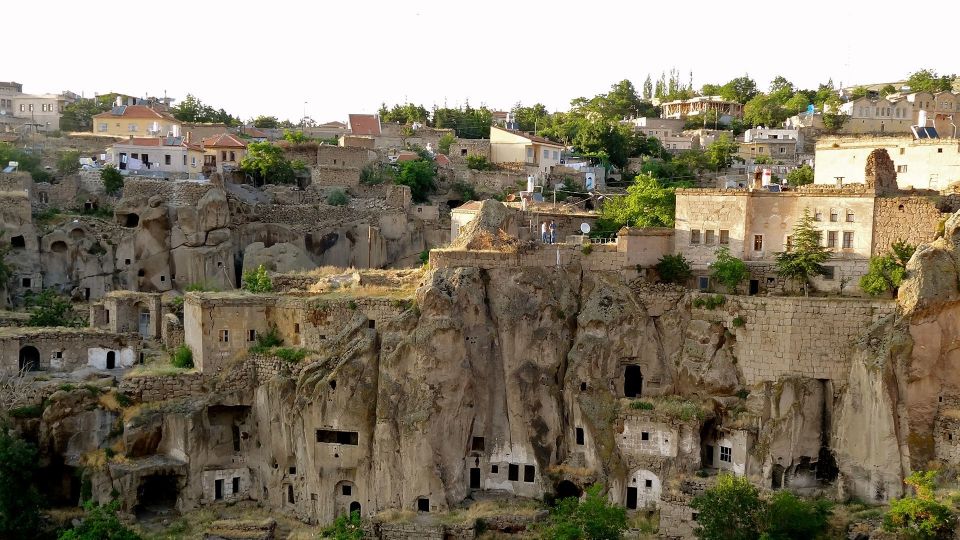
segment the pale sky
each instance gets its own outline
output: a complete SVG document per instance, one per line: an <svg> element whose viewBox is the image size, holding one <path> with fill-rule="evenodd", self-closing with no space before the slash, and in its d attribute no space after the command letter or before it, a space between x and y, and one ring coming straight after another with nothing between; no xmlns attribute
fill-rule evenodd
<svg viewBox="0 0 960 540"><path fill-rule="evenodd" d="M22 82L25 92L42 93L69 90L89 96L114 91L137 96L166 94L179 99L190 93L245 120L261 113L299 121L304 111L318 121L345 120L348 113L375 112L382 101L456 106L465 102L506 110L516 103L544 103L550 111L567 109L572 98L606 92L612 83L628 77L640 89L645 78L677 67L685 84L692 70L695 88L749 73L765 91L774 75L782 74L800 87L813 87L831 77L845 85L894 81L921 67L945 73L960 72L960 55L948 42L950 23L960 17L960 1L937 1L912 7L898 3L833 0L792 3L775 0L726 2L619 0L532 2L523 0L317 1L272 0L268 1L168 0L152 3L54 0L53 5L11 0L3 1L6 20L0 79Z"/></svg>

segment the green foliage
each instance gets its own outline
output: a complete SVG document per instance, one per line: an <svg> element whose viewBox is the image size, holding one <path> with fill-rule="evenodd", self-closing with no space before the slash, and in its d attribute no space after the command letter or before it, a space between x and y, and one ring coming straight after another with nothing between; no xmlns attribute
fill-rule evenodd
<svg viewBox="0 0 960 540"><path fill-rule="evenodd" d="M468 168L474 170L490 170L494 168L493 164L489 162L485 156L474 154L466 156L465 160Z"/></svg>
<svg viewBox="0 0 960 540"><path fill-rule="evenodd" d="M170 111L174 117L183 122L206 123L222 123L228 126L238 125L241 123L239 117L234 117L229 114L222 108L218 110L210 106L205 104L193 95L188 93L186 97L177 105L172 107Z"/></svg>
<svg viewBox="0 0 960 540"><path fill-rule="evenodd" d="M587 243L583 245L581 250L583 255L587 256L591 254L593 249L593 244L591 243Z"/></svg>
<svg viewBox="0 0 960 540"><path fill-rule="evenodd" d="M657 179L647 174L638 174L624 196L614 196L606 199L600 211L599 226L604 229L616 230L624 226L637 227L672 227L674 223L675 205L675 187L666 187Z"/></svg>
<svg viewBox="0 0 960 540"><path fill-rule="evenodd" d="M430 251L429 249L425 249L420 253L419 257L419 261L421 265L423 265L428 264L429 260L429 255Z"/></svg>
<svg viewBox="0 0 960 540"><path fill-rule="evenodd" d="M805 164L789 172L786 177L788 184L795 187L803 185L812 184L814 181L814 172L812 166Z"/></svg>
<svg viewBox="0 0 960 540"><path fill-rule="evenodd" d="M897 88L890 84L888 84L881 88L880 93L881 96L884 97L897 92Z"/></svg>
<svg viewBox="0 0 960 540"><path fill-rule="evenodd" d="M76 151L67 151L62 153L58 158L56 168L61 175L68 175L73 174L79 171L81 167L79 162L80 156L80 152Z"/></svg>
<svg viewBox="0 0 960 540"><path fill-rule="evenodd" d="M849 99L854 100L859 99L867 96L868 92L867 88L863 86L857 86L850 92Z"/></svg>
<svg viewBox="0 0 960 540"><path fill-rule="evenodd" d="M250 143L247 148L247 152L240 162L239 167L242 171L253 176L258 183L289 184L295 182L296 176L294 168L289 160L285 157L281 148L268 142Z"/></svg>
<svg viewBox="0 0 960 540"><path fill-rule="evenodd" d="M456 140L455 136L449 133L444 133L438 140L438 152L445 155L449 155L450 147Z"/></svg>
<svg viewBox="0 0 960 540"><path fill-rule="evenodd" d="M41 417L45 408L45 403L41 402L41 403L13 408L9 410L9 415L14 418L37 418Z"/></svg>
<svg viewBox="0 0 960 540"><path fill-rule="evenodd" d="M333 189L328 195L326 199L326 204L333 206L346 206L349 202L349 198L346 193L346 192L341 189Z"/></svg>
<svg viewBox="0 0 960 540"><path fill-rule="evenodd" d="M0 143L0 163L5 167L9 161L14 161L18 162L18 170L30 173L32 178L35 182L50 181L51 175L44 170L38 154L30 153L16 149L11 145L7 143Z"/></svg>
<svg viewBox="0 0 960 540"><path fill-rule="evenodd" d="M41 498L35 486L37 467L39 456L34 446L9 434L5 427L0 427L0 538L33 538L40 525L39 509L41 504Z"/></svg>
<svg viewBox="0 0 960 540"><path fill-rule="evenodd" d="M767 505L766 513L764 517L762 539L767 540L814 540L821 537L827 528L832 506L830 502L823 499L808 501L801 499L787 491L778 491L771 499Z"/></svg>
<svg viewBox="0 0 960 540"><path fill-rule="evenodd" d="M541 128L546 126L550 115L545 106L540 103L528 107L518 103L512 108L512 113L520 131L535 133Z"/></svg>
<svg viewBox="0 0 960 540"><path fill-rule="evenodd" d="M192 350L186 345L182 344L175 350L171 356L171 363L174 367L186 369L193 368L194 366Z"/></svg>
<svg viewBox="0 0 960 540"><path fill-rule="evenodd" d="M737 287L741 282L749 277L750 273L744 261L731 255L728 247L720 247L715 252L715 259L709 266L712 278L725 286L731 292L735 292Z"/></svg>
<svg viewBox="0 0 960 540"><path fill-rule="evenodd" d="M735 327L742 327L745 325L745 321L742 317L738 316L732 320L732 325Z"/></svg>
<svg viewBox="0 0 960 540"><path fill-rule="evenodd" d="M410 187L412 197L415 202L425 202L430 194L435 188L434 180L436 176L436 171L433 163L423 160L412 160L403 162L399 164L399 173L394 182L399 185L404 185Z"/></svg>
<svg viewBox="0 0 960 540"><path fill-rule="evenodd" d="M637 400L639 401L634 401L630 403L630 408L637 410L654 410L655 406L651 403L646 401L641 401Z"/></svg>
<svg viewBox="0 0 960 540"><path fill-rule="evenodd" d="M376 185L388 182L394 182L396 175L394 169L377 162L366 164L361 170L360 175L360 183L366 185Z"/></svg>
<svg viewBox="0 0 960 540"><path fill-rule="evenodd" d="M840 107L842 104L838 96L832 94L824 101L823 108L822 120L826 129L831 132L835 132L842 128L851 115L841 112Z"/></svg>
<svg viewBox="0 0 960 540"><path fill-rule="evenodd" d="M804 209L803 217L793 226L792 237L792 250L775 254L778 276L788 279L792 279L803 285L808 285L811 277L825 273L822 264L830 258L830 251L820 243L821 233L814 228L814 221L808 209ZM805 292L809 288L805 286Z"/></svg>
<svg viewBox="0 0 960 540"><path fill-rule="evenodd" d="M124 179L119 170L112 165L107 165L101 170L100 177L103 182L106 193L114 195L120 192L124 184Z"/></svg>
<svg viewBox="0 0 960 540"><path fill-rule="evenodd" d="M411 125L415 123L421 123L426 124L428 121L428 111L424 106L407 103L403 105L397 104L388 109L384 102L378 111L381 121L385 123L398 123L404 125Z"/></svg>
<svg viewBox="0 0 960 540"><path fill-rule="evenodd" d="M484 139L489 138L492 121L492 112L485 107L473 108L468 103L464 106L456 109L448 108L435 108L428 123L431 127L453 129L458 137L468 139Z"/></svg>
<svg viewBox="0 0 960 540"><path fill-rule="evenodd" d="M308 136L301 130L291 131L293 130L284 130L283 139L293 144L301 144L306 143L312 141L312 138Z"/></svg>
<svg viewBox="0 0 960 540"><path fill-rule="evenodd" d="M279 120L274 116L268 116L260 115L255 118L253 122L254 127L258 128L271 129L278 128L280 124Z"/></svg>
<svg viewBox="0 0 960 540"><path fill-rule="evenodd" d="M682 254L666 254L659 259L655 268L662 282L680 284L686 283L692 276L692 270L690 264Z"/></svg>
<svg viewBox="0 0 960 540"><path fill-rule="evenodd" d="M892 245L888 253L870 258L868 271L860 280L859 284L861 289L871 295L876 296L890 291L895 296L903 280L906 276L906 265L917 247L899 240Z"/></svg>
<svg viewBox="0 0 960 540"><path fill-rule="evenodd" d="M453 182L451 189L459 195L463 201L479 200L476 191L473 186L461 181Z"/></svg>
<svg viewBox="0 0 960 540"><path fill-rule="evenodd" d="M277 357L287 362L294 363L298 362L304 359L310 352L305 349L299 349L284 347L277 348L272 352Z"/></svg>
<svg viewBox="0 0 960 540"><path fill-rule="evenodd" d="M254 270L248 270L242 274L243 289L252 293L270 293L273 289L272 281L264 266L261 264Z"/></svg>
<svg viewBox="0 0 960 540"><path fill-rule="evenodd" d="M724 85L719 88L719 95L728 100L744 104L751 100L758 92L756 82L747 75L732 79Z"/></svg>
<svg viewBox="0 0 960 540"><path fill-rule="evenodd" d="M140 536L125 526L119 519L117 514L120 504L120 500L115 500L105 505L98 505L91 501L87 501L84 505L86 514L80 524L63 532L58 536L58 540L140 540Z"/></svg>
<svg viewBox="0 0 960 540"><path fill-rule="evenodd" d="M33 327L71 327L82 326L83 322L74 311L71 302L66 298L59 295L52 289L44 289L40 294L26 294L25 299L26 305L32 309L27 325Z"/></svg>
<svg viewBox="0 0 960 540"><path fill-rule="evenodd" d="M755 540L759 538L765 511L764 504L760 497L757 489L744 477L738 477L728 474L723 474L718 477L716 485L694 498L690 505L698 514L696 533L698 538L705 540Z"/></svg>
<svg viewBox="0 0 960 540"><path fill-rule="evenodd" d="M252 354L265 354L271 349L279 346L283 344L283 341L276 327L271 327L267 332L257 336L256 343L255 345L249 348L248 352Z"/></svg>
<svg viewBox="0 0 960 540"><path fill-rule="evenodd" d="M939 75L935 70L929 69L921 69L911 74L906 83L910 88L912 92L918 92L923 91L932 93L951 90L953 81L957 78L956 75Z"/></svg>
<svg viewBox="0 0 960 540"><path fill-rule="evenodd" d="M934 483L938 471L915 471L904 482L913 488L915 496L892 500L889 509L884 517L883 526L885 530L897 533L905 538L913 540L931 540L951 537L956 523L956 517L948 506L937 500L934 493Z"/></svg>
<svg viewBox="0 0 960 540"><path fill-rule="evenodd" d="M93 131L93 126L92 116L110 110L111 106L111 102L104 102L97 99L80 99L75 102L65 105L60 121L60 126L62 131L78 132L83 131Z"/></svg>
<svg viewBox="0 0 960 540"><path fill-rule="evenodd" d="M701 308L709 310L713 310L718 308L725 304L726 298L720 294L714 294L716 295L698 296L693 300L693 306L697 308Z"/></svg>
<svg viewBox="0 0 960 540"><path fill-rule="evenodd" d="M619 539L627 526L625 509L611 503L603 493L603 486L596 484L587 489L585 497L583 501L573 497L561 499L553 509L540 535L542 539L559 540L606 540Z"/></svg>
<svg viewBox="0 0 960 540"><path fill-rule="evenodd" d="M364 536L360 514L357 510L349 514L349 516L343 515L336 518L332 524L321 531L319 538L328 538L334 540L363 540Z"/></svg>
<svg viewBox="0 0 960 540"><path fill-rule="evenodd" d="M739 149L738 144L728 135L724 134L719 137L707 147L705 153L707 163L712 170L717 171L728 168L732 165L734 161L743 161L735 155Z"/></svg>
<svg viewBox="0 0 960 540"><path fill-rule="evenodd" d="M750 394L750 391L746 389L738 389L735 394L739 399L743 399L743 400L747 399Z"/></svg>

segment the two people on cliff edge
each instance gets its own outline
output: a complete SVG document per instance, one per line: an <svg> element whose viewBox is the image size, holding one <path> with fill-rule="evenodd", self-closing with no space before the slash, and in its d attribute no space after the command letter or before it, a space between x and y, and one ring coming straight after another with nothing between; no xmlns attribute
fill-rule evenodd
<svg viewBox="0 0 960 540"><path fill-rule="evenodd" d="M554 220L550 220L549 224L545 221L541 223L541 241L545 244L554 244L557 240L557 226Z"/></svg>

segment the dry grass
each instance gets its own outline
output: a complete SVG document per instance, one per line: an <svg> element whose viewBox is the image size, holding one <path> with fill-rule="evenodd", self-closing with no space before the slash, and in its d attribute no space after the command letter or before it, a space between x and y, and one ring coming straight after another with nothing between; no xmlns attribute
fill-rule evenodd
<svg viewBox="0 0 960 540"><path fill-rule="evenodd" d="M533 518L544 508L542 503L532 499L512 498L498 498L479 501L464 509L454 509L448 512L438 515L438 522L448 524L467 524L476 522L476 520L505 515Z"/></svg>
<svg viewBox="0 0 960 540"><path fill-rule="evenodd" d="M311 296L315 296L322 299L337 300L345 300L355 298L381 298L401 300L412 299L415 295L416 287L393 287L376 285L378 286L365 286L335 289L312 294Z"/></svg>
<svg viewBox="0 0 960 540"><path fill-rule="evenodd" d="M591 478L596 476L596 472L593 469L573 467L565 464L556 464L548 467L547 472L548 474L560 476L566 478Z"/></svg>
<svg viewBox="0 0 960 540"><path fill-rule="evenodd" d="M116 393L114 392L101 393L98 399L99 404L105 409L114 412L120 412L123 408L117 400Z"/></svg>
<svg viewBox="0 0 960 540"><path fill-rule="evenodd" d="M261 521L271 517L277 521L278 527L282 526L291 531L288 540L315 540L324 527L307 525L295 519L267 508L258 507L254 501L244 501L233 505L215 505L188 512L177 518L171 519L165 524L161 522L139 523L135 528L144 540L202 540L207 530L217 521L228 519Z"/></svg>
<svg viewBox="0 0 960 540"><path fill-rule="evenodd" d="M167 357L158 357L154 361L144 364L136 366L125 374L123 378L148 377L159 377L172 376L196 371L195 369L179 368L172 365Z"/></svg>
<svg viewBox="0 0 960 540"><path fill-rule="evenodd" d="M409 510L389 509L375 515L373 519L376 521L386 523L410 523L418 515L414 512Z"/></svg>

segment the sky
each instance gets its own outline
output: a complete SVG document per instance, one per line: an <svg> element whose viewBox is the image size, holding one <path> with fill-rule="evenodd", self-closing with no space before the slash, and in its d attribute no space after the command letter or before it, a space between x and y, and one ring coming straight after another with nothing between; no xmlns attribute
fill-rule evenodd
<svg viewBox="0 0 960 540"><path fill-rule="evenodd" d="M4 1L5 27L0 79L23 83L25 93L43 93L70 90L88 96L111 92L184 98L188 92L245 120L261 114L297 121L305 114L320 122L346 119L349 113L374 113L382 102L446 106L469 104L503 110L517 104L543 103L550 111L567 110L571 99L606 92L612 84L627 77L640 89L645 78L676 68L686 84L692 71L694 88L748 74L765 90L776 75L782 75L801 88L814 87L830 78L844 86L900 80L921 67L945 73L960 72L960 56L946 42L914 41L910 36L929 35L931 20L955 21L960 13L960 2L942 1L924 5L926 13L888 9L878 2L808 0L799 4L776 1L676 2L592 0L588 2L504 0L325 1L169 0L146 5L97 0L56 0L41 11L29 1Z"/></svg>

